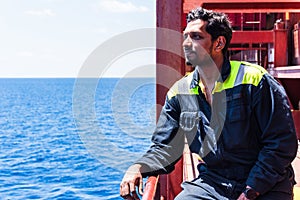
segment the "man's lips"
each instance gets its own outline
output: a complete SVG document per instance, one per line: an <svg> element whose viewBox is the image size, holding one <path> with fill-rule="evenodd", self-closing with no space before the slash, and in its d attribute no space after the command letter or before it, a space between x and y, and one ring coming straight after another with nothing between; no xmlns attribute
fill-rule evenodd
<svg viewBox="0 0 300 200"><path fill-rule="evenodd" d="M195 54L195 52L191 50L184 50L184 54L187 56L194 54Z"/></svg>

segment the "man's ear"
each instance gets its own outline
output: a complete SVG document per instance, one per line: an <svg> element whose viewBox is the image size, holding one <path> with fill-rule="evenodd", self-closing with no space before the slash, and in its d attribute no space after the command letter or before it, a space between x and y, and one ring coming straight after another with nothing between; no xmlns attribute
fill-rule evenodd
<svg viewBox="0 0 300 200"><path fill-rule="evenodd" d="M214 48L215 46L215 51L223 51L221 50L225 47L226 43L226 40L224 36L219 36L216 40L214 44L215 45Z"/></svg>

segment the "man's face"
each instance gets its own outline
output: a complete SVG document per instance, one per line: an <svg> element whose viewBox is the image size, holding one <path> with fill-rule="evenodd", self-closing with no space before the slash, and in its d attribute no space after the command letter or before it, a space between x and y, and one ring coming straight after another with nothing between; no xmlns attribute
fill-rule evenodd
<svg viewBox="0 0 300 200"><path fill-rule="evenodd" d="M212 53L212 46L211 35L205 30L207 23L199 19L197 19L188 23L183 33L184 39L183 44L183 48L187 64L188 63L193 65L191 66L195 66L203 64L209 60Z"/></svg>

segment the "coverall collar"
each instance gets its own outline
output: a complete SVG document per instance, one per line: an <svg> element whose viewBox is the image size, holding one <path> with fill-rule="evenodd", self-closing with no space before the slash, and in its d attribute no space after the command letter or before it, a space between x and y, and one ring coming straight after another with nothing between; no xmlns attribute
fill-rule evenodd
<svg viewBox="0 0 300 200"><path fill-rule="evenodd" d="M224 57L224 61L221 69L221 76L218 81L218 82L222 82L226 80L230 73L230 63L228 58ZM193 75L193 80L191 82L190 87L191 89L195 88L199 85L200 77L198 72L196 71L198 70L194 70Z"/></svg>

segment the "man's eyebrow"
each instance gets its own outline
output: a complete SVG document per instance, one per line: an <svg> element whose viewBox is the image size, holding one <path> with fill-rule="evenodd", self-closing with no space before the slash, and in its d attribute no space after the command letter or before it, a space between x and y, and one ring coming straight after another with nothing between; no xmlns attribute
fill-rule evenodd
<svg viewBox="0 0 300 200"><path fill-rule="evenodd" d="M200 35L204 34L200 31L195 31L187 32L183 31L183 34L196 34L194 33L198 34L202 34Z"/></svg>

